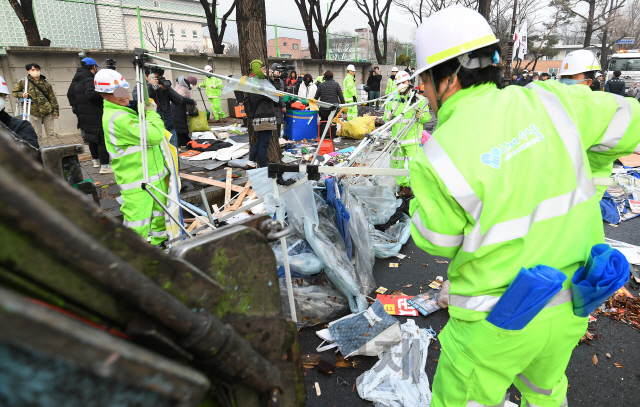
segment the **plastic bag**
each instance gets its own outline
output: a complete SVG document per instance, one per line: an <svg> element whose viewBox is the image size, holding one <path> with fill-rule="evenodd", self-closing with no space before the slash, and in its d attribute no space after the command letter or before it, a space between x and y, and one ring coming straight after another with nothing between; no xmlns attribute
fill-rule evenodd
<svg viewBox="0 0 640 407"><path fill-rule="evenodd" d="M373 266L375 262L375 257L372 239L368 231L369 225L365 217L363 206L359 201L350 194L347 187L342 195L343 202L351 215L349 228L353 245L352 249L355 262L354 266L356 273L356 281L362 294L367 294L373 291L376 287L375 281L373 275Z"/></svg>
<svg viewBox="0 0 640 407"><path fill-rule="evenodd" d="M390 227L384 232L382 232L372 227L369 230L373 244L373 248L376 258L388 258L397 255L400 251L402 247L408 240L410 236L410 232L411 218L403 213L401 219L395 224Z"/></svg>
<svg viewBox="0 0 640 407"><path fill-rule="evenodd" d="M342 137L360 140L364 138L365 135L371 132L375 129L375 116L363 116L361 117L357 117L347 122L341 122L341 131L340 136Z"/></svg>
<svg viewBox="0 0 640 407"><path fill-rule="evenodd" d="M396 211L397 205L395 194L388 186L367 186L353 185L349 190L351 194L364 204L365 214L369 222L375 225L386 223Z"/></svg>
<svg viewBox="0 0 640 407"><path fill-rule="evenodd" d="M372 368L358 377L356 381L356 387L361 398L374 402L374 406L379 407L429 407L431 402L432 394L429 388L429 383L425 368L430 340L435 338L435 331L424 329L420 329L411 318L406 323L401 325L403 340L379 355L380 360Z"/></svg>
<svg viewBox="0 0 640 407"><path fill-rule="evenodd" d="M349 312L348 302L344 296L332 286L325 275L321 275L310 278L293 280L293 285L294 299L296 310L298 327L307 327L330 322L341 317ZM285 278L279 278L279 285L283 310L285 316L291 318L290 309Z"/></svg>
<svg viewBox="0 0 640 407"><path fill-rule="evenodd" d="M324 269L325 265L315 254L313 250L306 240L302 239L292 239L288 237L287 239L288 255L289 264L291 271L306 275L307 276L319 273ZM278 267L284 265L281 245L279 241L271 243Z"/></svg>

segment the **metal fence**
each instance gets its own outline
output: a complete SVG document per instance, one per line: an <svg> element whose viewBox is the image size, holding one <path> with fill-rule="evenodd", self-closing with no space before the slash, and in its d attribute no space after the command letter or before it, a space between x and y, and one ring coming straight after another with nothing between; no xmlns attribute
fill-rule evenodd
<svg viewBox="0 0 640 407"><path fill-rule="evenodd" d="M125 5L122 0L103 0L94 2L85 0L37 0L34 9L41 37L50 39L52 47L71 47L87 49L131 49L142 46L152 51L167 52L214 53L213 47L204 11L198 2L177 2L154 0L127 0ZM362 30L351 35L347 32L332 33L329 26L326 59L331 60L376 62L373 39L368 31ZM267 24L267 46L269 58L311 59L305 28ZM0 46L28 45L20 22L8 2L0 2L0 14L7 22L0 30ZM222 42L225 55L237 55L240 47L235 20L229 18ZM412 44L388 42L387 64L395 64L397 56L404 54L415 60L415 52ZM318 33L314 31L314 40L318 44Z"/></svg>

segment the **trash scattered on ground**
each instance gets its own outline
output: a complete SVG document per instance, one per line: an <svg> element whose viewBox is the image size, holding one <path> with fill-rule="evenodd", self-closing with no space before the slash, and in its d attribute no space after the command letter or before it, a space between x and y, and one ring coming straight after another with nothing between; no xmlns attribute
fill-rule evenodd
<svg viewBox="0 0 640 407"><path fill-rule="evenodd" d="M315 385L316 395L319 396L321 395L321 392L320 387L318 382L315 382Z"/></svg>
<svg viewBox="0 0 640 407"><path fill-rule="evenodd" d="M440 289L433 289L415 296L407 301L409 305L413 307L419 311L424 317L432 313L441 309L442 308L438 305L438 301L440 294Z"/></svg>
<svg viewBox="0 0 640 407"><path fill-rule="evenodd" d="M635 330L640 330L640 298L627 295L626 293L616 293L610 298L597 310L593 313L608 316L615 321L631 325Z"/></svg>
<svg viewBox="0 0 640 407"><path fill-rule="evenodd" d="M390 315L409 316L417 316L419 315L417 310L411 306L407 301L414 297L402 294L395 294L393 293L389 295L378 295L377 298L384 306L385 311Z"/></svg>
<svg viewBox="0 0 640 407"><path fill-rule="evenodd" d="M381 286L376 289L376 293L380 294L384 294L387 293L388 289L384 287Z"/></svg>
<svg viewBox="0 0 640 407"><path fill-rule="evenodd" d="M402 336L401 342L383 352L380 356L380 360L372 368L358 377L356 381L356 387L361 398L374 402L374 406L381 407L411 406L416 407L429 407L432 396L427 375L425 371L425 367L430 341L436 337L434 330L420 329L411 318L401 326Z"/></svg>
<svg viewBox="0 0 640 407"><path fill-rule="evenodd" d="M406 255L398 253L399 254L394 255L400 259L405 259L403 258L408 257Z"/></svg>
<svg viewBox="0 0 640 407"><path fill-rule="evenodd" d="M391 263L390 262L389 267L393 268L397 268L398 267L398 263Z"/></svg>
<svg viewBox="0 0 640 407"><path fill-rule="evenodd" d="M444 260L435 259L436 262L441 264L445 264L449 263L448 261Z"/></svg>
<svg viewBox="0 0 640 407"><path fill-rule="evenodd" d="M361 364L361 360L357 357L353 357L345 359L342 355L338 354L336 356L336 361L333 367L340 368L357 368ZM309 354L301 356L302 362L304 368L309 369L316 367L319 364L323 357L323 354Z"/></svg>
<svg viewBox="0 0 640 407"><path fill-rule="evenodd" d="M430 283L429 286L430 287L434 289L440 289L443 283L443 277L441 276L437 276L435 280Z"/></svg>

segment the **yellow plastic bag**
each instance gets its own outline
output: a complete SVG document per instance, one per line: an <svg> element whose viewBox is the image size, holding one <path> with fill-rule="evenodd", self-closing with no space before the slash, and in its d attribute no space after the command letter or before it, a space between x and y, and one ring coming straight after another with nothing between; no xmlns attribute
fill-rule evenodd
<svg viewBox="0 0 640 407"><path fill-rule="evenodd" d="M369 133L375 129L375 116L364 116L362 117L357 117L347 122L341 122L341 132L340 136L342 137L360 140L364 138L365 134Z"/></svg>
<svg viewBox="0 0 640 407"><path fill-rule="evenodd" d="M206 111L201 111L198 116L189 116L190 126L190 132L201 132L210 131L210 128L208 124Z"/></svg>

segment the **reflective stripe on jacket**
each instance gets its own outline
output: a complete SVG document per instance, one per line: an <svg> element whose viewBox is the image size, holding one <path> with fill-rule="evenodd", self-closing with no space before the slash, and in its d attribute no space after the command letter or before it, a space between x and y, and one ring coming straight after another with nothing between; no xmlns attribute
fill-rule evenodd
<svg viewBox="0 0 640 407"><path fill-rule="evenodd" d="M221 96L223 87L223 83L221 79L214 77L206 77L203 82L198 85L200 87L206 89L206 93L208 97L217 97Z"/></svg>
<svg viewBox="0 0 640 407"><path fill-rule="evenodd" d="M428 122L431 118L428 107L426 106L427 100L423 97L418 95L416 101L421 99L421 102L413 109L408 110L400 121L392 126L392 137L396 136L398 132L411 122L419 109L424 108L420 119L415 121L410 130L408 130L400 141L405 140L416 139L421 140L422 134L423 124ZM395 112L394 118L402 114L407 103L403 101L402 95L398 95L390 102L385 106L385 117L387 121L392 119L391 115Z"/></svg>
<svg viewBox="0 0 640 407"><path fill-rule="evenodd" d="M449 308L451 316L465 320L483 319L521 269L542 264L558 268L568 276L562 291L551 303L547 312L553 312L554 306L571 302L570 281L575 270L585 262L593 245L603 242L603 230L598 196L591 174L610 172L612 163L617 157L631 153L640 141L640 105L630 106L627 101L604 92L592 92L587 86L568 86L553 81L531 84L526 88L514 87L498 90L494 84L460 90L444 103L438 114L438 126L432 137L411 163L410 183L416 198L411 201L412 235L417 245L431 254L451 258L448 274L451 281ZM527 115L507 115L514 107Z"/></svg>
<svg viewBox="0 0 640 407"><path fill-rule="evenodd" d="M395 79L388 78L386 89L385 91L385 95L387 95L393 92L397 89L397 87L395 83Z"/></svg>
<svg viewBox="0 0 640 407"><path fill-rule="evenodd" d="M354 96L357 96L357 91L355 83L355 79L353 75L347 74L343 82L343 93L346 103L351 103Z"/></svg>
<svg viewBox="0 0 640 407"><path fill-rule="evenodd" d="M114 104L105 100L104 103L103 124L106 148L112 160L112 165L116 181L123 195L142 191L140 187L143 180L141 144L140 139L138 113L129 108ZM146 111L147 131L147 155L150 183L162 179L169 173L165 166L165 160L160 145L165 136L164 124L159 114L153 111Z"/></svg>

